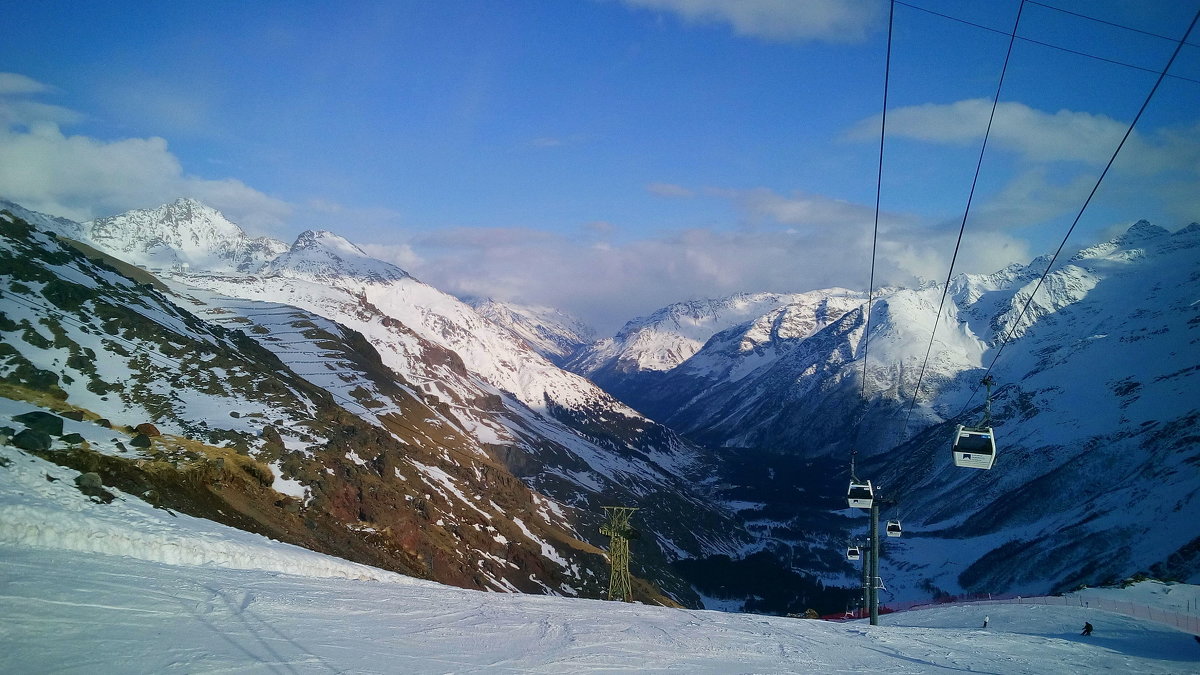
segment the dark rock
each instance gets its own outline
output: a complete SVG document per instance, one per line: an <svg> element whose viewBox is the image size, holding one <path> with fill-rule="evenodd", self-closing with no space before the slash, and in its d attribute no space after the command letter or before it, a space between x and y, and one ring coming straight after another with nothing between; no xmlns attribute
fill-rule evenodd
<svg viewBox="0 0 1200 675"><path fill-rule="evenodd" d="M82 444L85 440L83 436L77 433L72 433L62 436L61 439L65 442L74 445Z"/></svg>
<svg viewBox="0 0 1200 675"><path fill-rule="evenodd" d="M111 422L106 418L100 418L96 420L95 419L94 423L105 428L112 428Z"/></svg>
<svg viewBox="0 0 1200 675"><path fill-rule="evenodd" d="M61 436L63 432L63 419L56 415L50 413L39 411L35 411L15 416L12 421L18 422L25 425L28 429L41 432L53 436Z"/></svg>
<svg viewBox="0 0 1200 675"><path fill-rule="evenodd" d="M49 450L53 441L52 437L47 433L30 429L25 429L14 436L11 443L18 448L29 451L42 451Z"/></svg>
<svg viewBox="0 0 1200 675"><path fill-rule="evenodd" d="M149 422L140 424L134 429L138 433L150 437L156 437L161 435L161 433L155 425Z"/></svg>
<svg viewBox="0 0 1200 675"><path fill-rule="evenodd" d="M13 427L4 426L0 428L0 436L3 436L7 438L10 438L15 435L16 431Z"/></svg>
<svg viewBox="0 0 1200 675"><path fill-rule="evenodd" d="M141 448L149 448L151 445L151 440L149 436L145 434L140 433L130 441L130 445Z"/></svg>
<svg viewBox="0 0 1200 675"><path fill-rule="evenodd" d="M45 473L47 474L44 474L46 480L51 483L56 482L60 479L50 475L51 474Z"/></svg>
<svg viewBox="0 0 1200 675"><path fill-rule="evenodd" d="M121 442L116 440L115 445L120 452L127 452L128 450L126 446Z"/></svg>
<svg viewBox="0 0 1200 675"><path fill-rule="evenodd" d="M77 410L70 411L64 412L60 415L65 418L76 421L82 421L84 417L83 411Z"/></svg>

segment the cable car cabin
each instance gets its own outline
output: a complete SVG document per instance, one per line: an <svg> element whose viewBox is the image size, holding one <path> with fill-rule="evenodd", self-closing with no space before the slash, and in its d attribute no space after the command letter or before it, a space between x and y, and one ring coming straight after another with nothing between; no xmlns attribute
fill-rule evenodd
<svg viewBox="0 0 1200 675"><path fill-rule="evenodd" d="M849 507L856 508L871 509L873 501L873 488L869 480L864 483L851 482L849 488L847 496Z"/></svg>
<svg viewBox="0 0 1200 675"><path fill-rule="evenodd" d="M902 529L900 521L896 520L891 520L887 522L886 529L886 533L888 537L900 537L902 533Z"/></svg>
<svg viewBox="0 0 1200 675"><path fill-rule="evenodd" d="M981 469L990 469L994 462L996 450L994 434L991 427L971 427L959 425L954 440L952 452L956 466Z"/></svg>
<svg viewBox="0 0 1200 675"><path fill-rule="evenodd" d="M861 556L860 549L856 546L852 546L847 549L847 559L853 561L860 560Z"/></svg>

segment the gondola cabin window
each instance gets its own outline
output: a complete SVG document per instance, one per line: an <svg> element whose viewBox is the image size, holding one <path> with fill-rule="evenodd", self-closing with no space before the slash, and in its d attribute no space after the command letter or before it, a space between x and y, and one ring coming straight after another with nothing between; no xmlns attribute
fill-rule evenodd
<svg viewBox="0 0 1200 675"><path fill-rule="evenodd" d="M962 467L984 469L990 469L994 462L996 451L994 434L991 427L971 427L959 425L955 437L952 449L953 458L956 465Z"/></svg>

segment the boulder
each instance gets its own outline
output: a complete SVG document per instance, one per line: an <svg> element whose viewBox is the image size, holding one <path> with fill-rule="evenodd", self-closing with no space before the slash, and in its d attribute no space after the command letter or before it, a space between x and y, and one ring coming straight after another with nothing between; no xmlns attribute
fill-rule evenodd
<svg viewBox="0 0 1200 675"><path fill-rule="evenodd" d="M140 433L130 441L130 445L140 448L149 448L151 445L151 439L147 434Z"/></svg>
<svg viewBox="0 0 1200 675"><path fill-rule="evenodd" d="M11 444L23 450L30 451L44 451L49 450L52 444L53 440L51 436L44 432L31 429L24 429L11 439Z"/></svg>
<svg viewBox="0 0 1200 675"><path fill-rule="evenodd" d="M111 422L106 418L100 418L96 420L95 419L94 423L105 428L112 428Z"/></svg>
<svg viewBox="0 0 1200 675"><path fill-rule="evenodd" d="M94 502L107 504L110 503L115 499L115 495L104 489L101 477L97 473L91 472L80 474L75 480L76 485L82 493L91 497Z"/></svg>
<svg viewBox="0 0 1200 675"><path fill-rule="evenodd" d="M80 410L74 410L72 411L66 411L61 414L64 418L76 421L82 421L84 417L84 412Z"/></svg>
<svg viewBox="0 0 1200 675"><path fill-rule="evenodd" d="M53 436L61 436L63 432L63 418L53 414L41 411L34 411L12 417L13 421L18 422L25 425L28 429L41 432Z"/></svg>
<svg viewBox="0 0 1200 675"><path fill-rule="evenodd" d="M91 472L81 474L75 478L76 485L82 490L88 489L92 490L102 488L103 484L102 479L98 473Z"/></svg>
<svg viewBox="0 0 1200 675"><path fill-rule="evenodd" d="M81 434L75 433L68 434L64 434L60 439L69 444L74 445L82 444L85 440Z"/></svg>
<svg viewBox="0 0 1200 675"><path fill-rule="evenodd" d="M156 437L161 435L161 433L155 425L147 422L148 423L142 423L136 426L135 431L139 434L151 437Z"/></svg>

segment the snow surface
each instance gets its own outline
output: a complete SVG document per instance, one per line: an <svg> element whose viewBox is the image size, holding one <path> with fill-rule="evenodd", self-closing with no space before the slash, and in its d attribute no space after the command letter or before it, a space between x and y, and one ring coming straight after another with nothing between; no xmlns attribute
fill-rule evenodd
<svg viewBox="0 0 1200 675"><path fill-rule="evenodd" d="M488 593L451 588L343 561L206 521L156 509L116 490L119 499L108 505L94 503L73 487L74 472L7 446L0 451L0 612L4 617L0 672L344 672L367 673L590 672L667 671L693 673L858 672L903 673L970 671L1013 673L1109 672L1188 673L1200 669L1200 647L1188 634L1140 620L1085 608L1026 605L957 606L882 616L880 627L708 611L697 611L542 596ZM1077 634L1085 620L1097 626L1090 639ZM988 630L979 629L984 614L991 618ZM1141 593L1138 600L1155 600L1155 593Z"/></svg>

